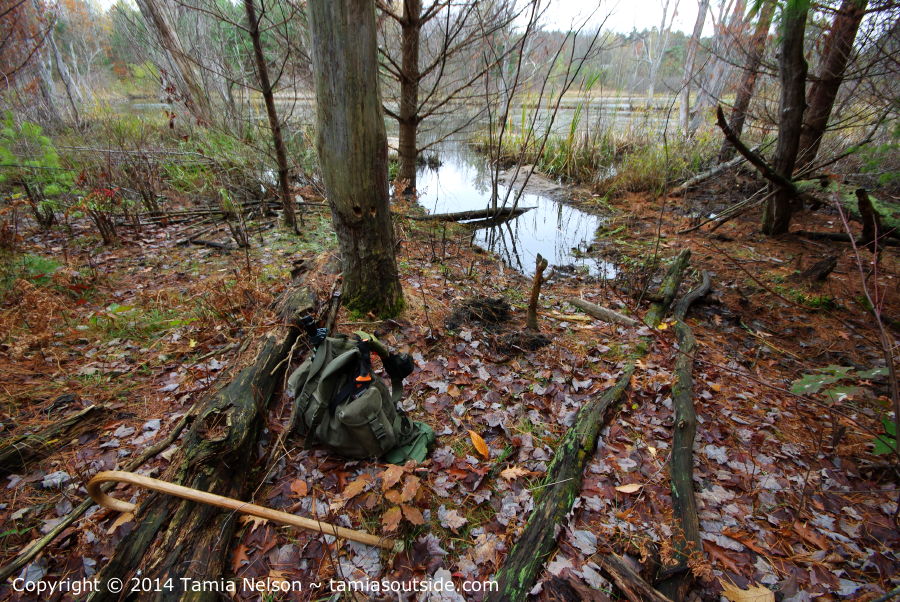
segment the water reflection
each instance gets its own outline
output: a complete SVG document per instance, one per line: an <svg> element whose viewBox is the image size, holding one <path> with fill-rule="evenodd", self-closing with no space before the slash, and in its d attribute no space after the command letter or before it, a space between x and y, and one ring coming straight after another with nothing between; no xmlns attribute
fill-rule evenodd
<svg viewBox="0 0 900 602"><path fill-rule="evenodd" d="M561 203L546 195L525 192L519 202L519 207L536 207L517 218L502 224L478 230L475 234L475 243L498 254L509 265L526 274L533 273L536 255L540 253L553 266L569 266L600 277L610 278L615 276L614 266L598 259L582 257L580 253L593 241L601 220L574 207ZM490 176L486 162L463 143L444 143L436 152L443 164L437 169L420 168L417 177L420 204L430 213L439 213L483 209L490 205ZM501 183L500 194L502 198L506 190Z"/></svg>

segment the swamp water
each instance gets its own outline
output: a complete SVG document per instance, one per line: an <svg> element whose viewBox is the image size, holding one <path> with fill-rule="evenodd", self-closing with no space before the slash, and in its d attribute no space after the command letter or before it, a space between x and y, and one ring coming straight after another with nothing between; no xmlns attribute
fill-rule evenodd
<svg viewBox="0 0 900 602"><path fill-rule="evenodd" d="M474 235L474 242L483 248L496 253L507 265L525 274L533 274L536 256L539 252L548 262L551 267L585 273L601 278L615 277L615 268L612 264L593 257L584 257L582 253L594 240L602 219L563 202L567 193L563 187L545 185L547 181L534 174L518 202L518 207L535 207L518 217L502 224L478 229ZM485 209L490 206L491 192L491 173L486 160L463 143L445 143L434 151L441 163L437 168L421 166L417 173L418 202L431 214ZM507 189L502 174L498 189L501 204ZM507 205L512 206L514 193L521 185L522 173Z"/></svg>

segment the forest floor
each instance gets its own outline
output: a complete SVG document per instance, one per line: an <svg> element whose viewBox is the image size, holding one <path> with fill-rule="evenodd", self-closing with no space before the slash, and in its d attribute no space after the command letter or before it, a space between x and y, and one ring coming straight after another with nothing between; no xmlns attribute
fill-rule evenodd
<svg viewBox="0 0 900 602"><path fill-rule="evenodd" d="M548 560L538 590L542 599L617 599L592 556L611 549L636 561L646 576L673 554L674 525L667 464L672 440L671 374L677 352L673 328L619 327L592 320L565 302L576 296L640 317L647 310L640 291L661 277L667 259L690 247L692 272L681 293L697 282L697 269L711 272L714 290L687 315L698 343L693 392L699 421L693 468L706 558L695 566L697 598L716 600L725 583L763 585L790 600L872 599L896 587L900 569L896 461L871 452L890 398L885 379L855 376L885 363L873 319L862 301L859 270L849 244L759 236L756 211L731 221L714 232L675 233L689 226L699 195L651 200L635 197L612 202L596 249L620 268L614 281L556 272L542 288L540 326L552 343L538 350L510 348L502 335L522 330L531 281L468 243L467 231L398 220L399 264L408 309L400 319L379 322L340 312L339 331L369 330L416 361L403 405L438 432L437 445L425 465L400 467L341 459L318 448L274 450L253 502L407 540L407 550L400 555L260 521L246 521L228 546L232 577L325 582L332 578L490 580L522 529L557 442L582 404L614 382L627 356L654 340L639 363L626 399L603 432L568 524L560 526L559 551ZM74 224L74 231L28 232L21 243L24 269L3 281L0 353L0 438L31 432L91 403L108 407L107 420L62 450L7 477L0 490L0 565L4 565L85 499L84 485L94 472L116 468L164 436L190 408L252 358L252 341L277 323L271 304L287 284L296 258L315 259L314 284L326 296L336 277L333 243L325 217L312 214L302 240L278 228L259 234L249 252L176 245L180 227L147 226L104 248L84 224ZM95 507L59 537L22 572L32 579L92 577L133 527L127 515ZM790 393L791 382L832 366L848 367L838 384L856 386L841 402ZM508 322L445 325L451 313L470 297L505 299L512 307ZM897 250L889 247L868 286L884 294L884 315L900 318ZM828 254L838 255L837 267L822 284L797 281L794 275ZM836 214L803 212L796 221L803 230L842 230ZM137 472L159 477L168 467L172 447L146 462ZM287 420L286 403L277 403L267 419L270 432L280 432ZM122 487L116 496L138 502L146 493ZM737 193L724 187L708 195L721 204ZM0 584L0 599L20 598L9 582ZM238 589L237 599L255 599L259 593ZM438 600L478 599L445 592ZM285 598L318 599L311 590Z"/></svg>

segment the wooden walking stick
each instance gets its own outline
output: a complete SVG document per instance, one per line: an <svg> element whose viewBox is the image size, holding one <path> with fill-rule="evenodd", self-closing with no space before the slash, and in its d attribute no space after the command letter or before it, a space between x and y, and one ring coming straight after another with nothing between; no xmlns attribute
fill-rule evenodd
<svg viewBox="0 0 900 602"><path fill-rule="evenodd" d="M331 535L365 544L399 552L403 547L403 542L382 537L361 531L353 530L316 520L299 516L230 498L125 471L103 471L94 476L87 484L87 490L91 498L101 506L122 512L133 512L136 505L110 496L103 492L100 487L104 482L123 482L189 500L219 507L316 532Z"/></svg>

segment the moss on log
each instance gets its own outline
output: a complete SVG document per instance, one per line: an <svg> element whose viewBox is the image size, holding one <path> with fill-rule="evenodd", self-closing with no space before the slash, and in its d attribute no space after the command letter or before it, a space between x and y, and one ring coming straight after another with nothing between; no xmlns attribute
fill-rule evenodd
<svg viewBox="0 0 900 602"><path fill-rule="evenodd" d="M675 380L672 387L674 422L673 446L669 469L672 494L673 512L681 532L675 537L674 544L678 565L664 569L665 576L657 585L660 591L672 600L683 600L692 581L690 560L699 560L703 553L693 481L693 446L697 425L697 420L693 400L693 387L692 374L696 342L691 329L684 321L691 304L706 294L710 288L710 278L708 272L703 271L701 284L682 298L677 304L674 313L676 321L675 330L679 348L675 363Z"/></svg>
<svg viewBox="0 0 900 602"><path fill-rule="evenodd" d="M574 502L581 490L585 465L595 450L600 430L612 415L611 411L623 396L629 385L635 366L636 357L626 363L615 384L598 397L589 401L579 410L574 423L561 440L534 503L534 508L521 534L495 577L498 583L497 591L490 593L486 599L492 601L525 600L543 568L545 561L556 548L559 527L564 524ZM659 301L653 303L645 319L649 326L656 327L662 319L676 295L690 256L690 250L684 250L673 261L656 295ZM645 346L638 355L644 355L649 346Z"/></svg>

